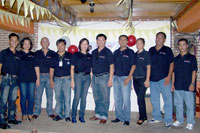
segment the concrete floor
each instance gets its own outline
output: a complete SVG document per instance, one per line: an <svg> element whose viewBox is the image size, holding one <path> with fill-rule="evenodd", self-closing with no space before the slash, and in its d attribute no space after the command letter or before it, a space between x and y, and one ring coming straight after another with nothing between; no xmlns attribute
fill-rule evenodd
<svg viewBox="0 0 200 133"><path fill-rule="evenodd" d="M11 125L11 129L9 130L0 130L1 133L8 133L6 132L13 133L18 133L22 132L25 133L29 133L35 129L37 130L37 133L45 133L49 132L54 133L115 133L134 133L132 132L139 133L200 133L200 119L196 119L196 124L192 132L185 129L186 124L180 127L172 127L171 129L167 129L163 127L163 123L154 124L150 124L146 123L141 126L136 125L137 117L138 113L132 113L130 126L124 126L123 123L119 123L115 124L110 122L110 120L115 119L115 116L113 112L110 112L109 117L108 123L104 125L100 125L98 121L90 121L89 119L94 113L90 111L87 111L85 117L86 123L83 124L78 121L76 124L74 124L70 122L66 122L63 120L56 122L54 121L46 115L45 111L42 112L45 112L41 114L38 119L33 122L29 122L29 121L23 123L19 125ZM151 118L151 116L149 113L148 117Z"/></svg>

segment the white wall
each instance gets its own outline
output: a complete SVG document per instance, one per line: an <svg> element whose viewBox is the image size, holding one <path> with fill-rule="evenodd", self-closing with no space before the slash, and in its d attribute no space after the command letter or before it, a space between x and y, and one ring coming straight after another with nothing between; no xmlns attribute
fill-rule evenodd
<svg viewBox="0 0 200 133"><path fill-rule="evenodd" d="M155 34L154 34L149 31L156 29L165 25L169 25L169 21L147 21L145 22L134 22L135 30L135 34L136 38L142 37L145 38L146 43L145 48L147 50L151 47L155 45ZM63 36L67 36L64 34L65 35L59 34L57 34L51 31L52 32L44 32L44 28L42 31L41 28L42 27L48 26L53 27L57 27L55 22L50 24L48 23L39 23L38 38L39 36L38 40L41 40L42 37L48 37L50 41L51 45L50 44L50 49L57 51L56 46L56 40L57 40ZM80 28L87 29L107 29L113 29L122 28L123 24L123 22L84 22L78 24ZM107 40L107 44L113 52L115 50L119 47L118 41L118 37L120 34L115 36L109 35L109 36ZM94 102L91 88L89 88L89 90L87 100L87 104L86 109L89 110L94 110ZM137 101L136 99L137 97L134 90L132 90L131 95L131 111L138 111ZM67 35L70 39L72 44L78 45L79 41L81 38L86 37L85 34L79 35L81 36L76 36L72 34ZM113 88L111 88L110 105L110 110L114 110ZM87 37L89 40L92 45L93 43L93 50L95 45L96 39L89 34ZM167 38L166 43L167 46L170 46L170 32L168 28L165 33L167 34ZM42 107L45 108L46 106L46 97L44 92L42 100ZM135 51L136 51L135 45L131 48ZM53 104L55 108L55 96L54 98ZM38 44L38 48L42 48L40 46L40 41ZM70 101L73 101L73 90L72 93L72 100ZM146 35L145 32L150 32ZM148 88L147 93L149 93L149 89ZM142 29L143 33L140 33ZM122 33L125 34L127 33Z"/></svg>

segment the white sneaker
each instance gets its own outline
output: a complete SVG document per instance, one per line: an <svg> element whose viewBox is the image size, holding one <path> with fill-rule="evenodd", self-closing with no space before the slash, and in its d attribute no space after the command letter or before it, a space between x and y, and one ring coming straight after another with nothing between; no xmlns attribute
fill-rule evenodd
<svg viewBox="0 0 200 133"><path fill-rule="evenodd" d="M161 121L153 119L149 120L148 123L152 124L153 123L157 123L161 122Z"/></svg>
<svg viewBox="0 0 200 133"><path fill-rule="evenodd" d="M178 121L174 121L176 122L173 122L173 126L177 127L181 125L182 124Z"/></svg>
<svg viewBox="0 0 200 133"><path fill-rule="evenodd" d="M193 124L189 123L188 123L186 127L186 129L191 130L193 130Z"/></svg>

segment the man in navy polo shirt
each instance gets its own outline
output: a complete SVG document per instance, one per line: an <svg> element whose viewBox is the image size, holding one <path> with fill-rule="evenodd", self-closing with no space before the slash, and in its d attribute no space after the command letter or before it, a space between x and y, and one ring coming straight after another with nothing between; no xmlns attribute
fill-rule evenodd
<svg viewBox="0 0 200 133"><path fill-rule="evenodd" d="M10 127L6 122L5 117L7 109L7 104L8 106L8 123L13 124L17 124L21 123L21 121L17 121L15 117L16 113L16 107L15 102L17 98L17 91L19 87L18 80L18 76L17 78L18 73L20 57L19 51L16 51L16 48L19 42L19 37L17 34L13 33L12 32L9 36L9 43L10 47L0 52L0 78L2 74L1 89L0 109L0 128L5 129L10 128Z"/></svg>
<svg viewBox="0 0 200 133"><path fill-rule="evenodd" d="M194 118L194 94L193 94L195 90L195 83L197 68L197 63L196 58L195 56L190 54L187 50L188 46L188 40L184 38L183 38L178 41L178 46L180 53L174 60L174 70L172 83L172 87L173 91L175 88L174 95L174 100L176 108L176 121L172 124L175 126L179 126L184 123L183 108L183 102L185 102L187 109L187 124L186 129L191 130L192 130L195 123Z"/></svg>
<svg viewBox="0 0 200 133"><path fill-rule="evenodd" d="M65 51L66 47L66 41L63 39L58 39L56 43L58 51L57 53L52 56L50 71L50 82L51 88L54 88L55 90L55 94L56 104L55 111L57 115L53 120L58 121L62 119L62 117L64 117L66 122L71 121L70 116L71 98L71 88L70 84L71 84L70 72L71 60L72 56L69 52ZM64 111L64 115L63 113Z"/></svg>
<svg viewBox="0 0 200 133"><path fill-rule="evenodd" d="M52 57L55 53L55 52L49 49L49 47L50 43L48 38L47 37L43 37L41 40L40 45L41 43L42 48L35 53L36 57L35 61L37 66L35 70L37 71L35 72L40 74L39 79L37 79L36 83L36 87L35 104L35 108L33 118L36 119L40 115L41 111L41 107L42 97L44 89L45 88L46 95L47 99L47 103L46 110L49 117L54 118L55 116L53 112L53 106L52 108L53 102L53 88L50 87L49 74L50 65L50 61Z"/></svg>
<svg viewBox="0 0 200 133"><path fill-rule="evenodd" d="M166 40L166 34L162 32L160 32L156 34L156 46L150 48L149 53L150 53L151 63L151 67L150 86L150 90L151 102L153 107L152 114L153 119L148 122L151 123L155 123L163 121L161 115L160 110L160 94L161 92L164 102L164 109L165 115L164 119L165 127L167 128L171 128L172 120L172 103L171 84L171 79L174 66L174 57L171 48L164 46L164 44Z"/></svg>
<svg viewBox="0 0 200 133"><path fill-rule="evenodd" d="M135 72L136 64L136 57L134 51L128 48L127 45L128 41L128 37L125 35L121 35L120 37L119 35L119 40L120 48L115 51L114 54L114 66L115 70L114 75L114 89L115 109L115 113L116 119L111 121L111 122L116 123L122 121L124 122L124 125L129 125L130 121L131 103L131 98L130 100L131 94L131 81L134 70Z"/></svg>
<svg viewBox="0 0 200 133"><path fill-rule="evenodd" d="M107 121L109 108L110 100L110 88L112 85L112 79L114 71L114 64L112 52L106 47L105 46L107 37L103 34L99 34L96 38L98 48L93 51L92 54L92 68L93 76L92 81L93 95L95 103L95 116L91 117L90 120L99 120L100 118L100 124L105 124Z"/></svg>

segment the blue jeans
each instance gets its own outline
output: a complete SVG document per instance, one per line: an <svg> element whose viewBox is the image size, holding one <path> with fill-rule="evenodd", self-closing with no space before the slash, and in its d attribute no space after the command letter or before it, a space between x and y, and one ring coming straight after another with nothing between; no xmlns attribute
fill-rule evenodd
<svg viewBox="0 0 200 133"><path fill-rule="evenodd" d="M187 123L195 124L194 117L194 96L193 92L181 90L175 90L174 95L174 101L176 108L176 119L181 123L185 122L184 121L184 115L183 117L184 112L183 109L184 105L183 107L184 104L183 103L185 102L187 110L186 114L187 113L186 117L187 115Z"/></svg>
<svg viewBox="0 0 200 133"><path fill-rule="evenodd" d="M107 85L109 78L109 74L105 74L105 75L97 77L93 76L92 81L93 97L94 97L95 105L95 109L96 117L103 119L107 119L108 118L108 114L110 102L110 89Z"/></svg>
<svg viewBox="0 0 200 133"><path fill-rule="evenodd" d="M125 86L123 85L124 81L127 77L128 76L114 76L114 92L115 108L115 112L116 118L120 119L122 121L130 121L131 103L130 96L131 98L131 83L133 82L129 81L128 85Z"/></svg>
<svg viewBox="0 0 200 133"><path fill-rule="evenodd" d="M5 119L5 115L7 110L7 102L8 104L8 119L10 120L14 120L15 118L16 108L16 104L15 104L17 97L18 83L18 79L13 77L7 76L3 76L2 78L1 89L1 93L0 110L0 124L6 123Z"/></svg>
<svg viewBox="0 0 200 133"><path fill-rule="evenodd" d="M35 83L20 83L20 102L22 113L22 115L31 115L33 114L34 98L35 87ZM28 99L28 103L27 105L27 101ZM27 106L28 104L28 108Z"/></svg>
<svg viewBox="0 0 200 133"><path fill-rule="evenodd" d="M70 113L71 101L71 88L70 84L71 80L70 77L65 77L63 78L55 78L55 93L56 105L55 110L56 114L60 116L61 117L66 117L64 118L70 117ZM63 113L64 110L64 115Z"/></svg>
<svg viewBox="0 0 200 133"><path fill-rule="evenodd" d="M80 74L75 74L74 80L75 80L74 98L73 102L72 111L72 118L76 118L77 111L77 107L79 103L80 99L81 101L80 105L79 118L81 117L83 118L85 113L86 101L88 91L91 81L91 79L90 74L86 75Z"/></svg>
<svg viewBox="0 0 200 133"><path fill-rule="evenodd" d="M47 114L49 115L53 114L53 106L52 108L53 102L53 90L50 86L49 74L43 75L44 74L40 74L40 85L37 89L36 87L35 103L35 106L34 115L40 115L41 111L42 95L43 97L44 88L45 90L47 99L46 110Z"/></svg>
<svg viewBox="0 0 200 133"><path fill-rule="evenodd" d="M153 107L152 114L153 119L157 120L162 121L162 119L160 109L160 94L161 92L164 102L164 111L165 113L164 122L170 124L172 123L172 98L171 87L171 83L168 85L164 85L164 81L166 81L163 79L161 80L156 82L152 82L151 80L150 85L150 94L152 106Z"/></svg>

